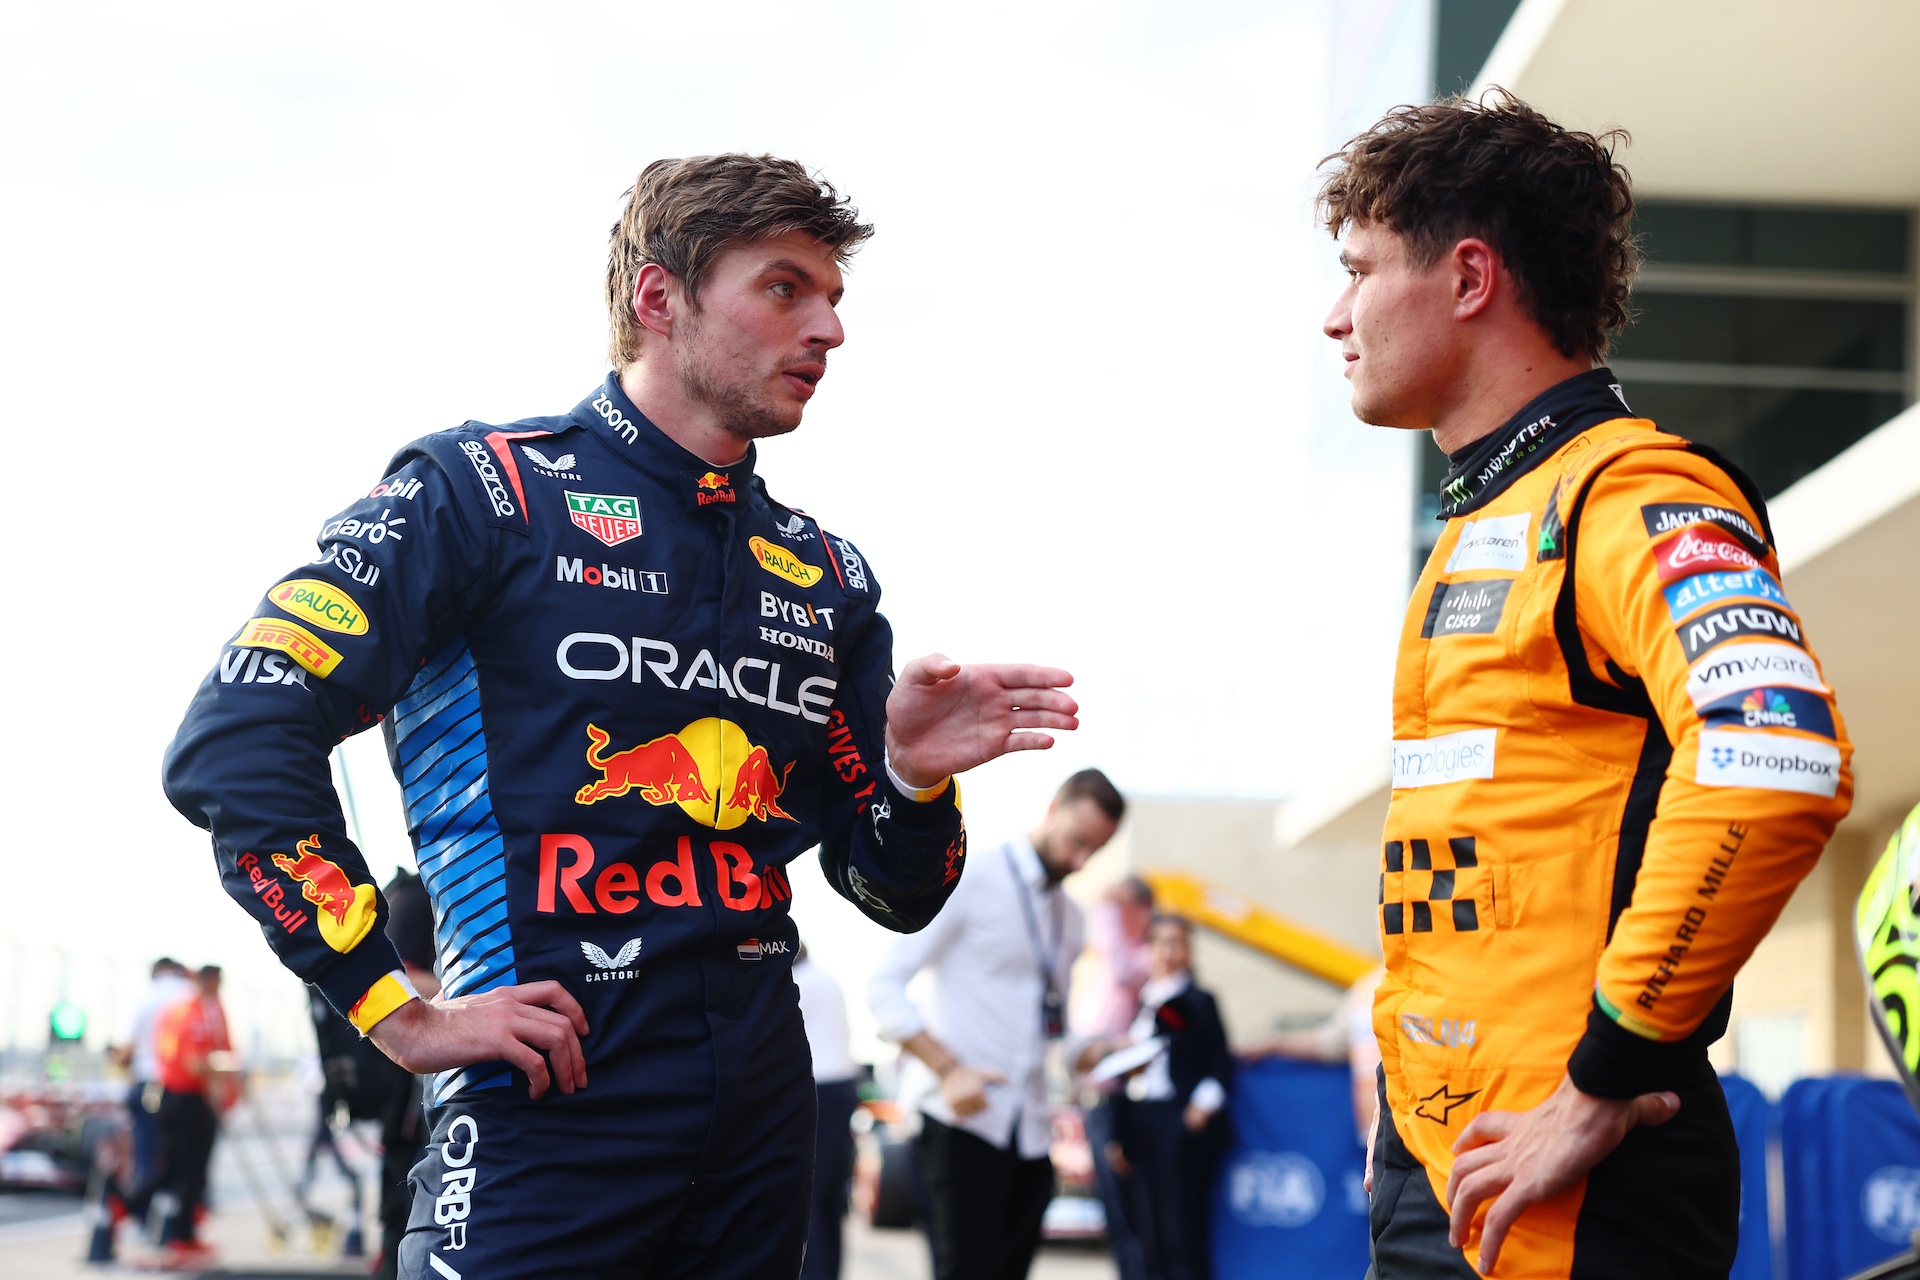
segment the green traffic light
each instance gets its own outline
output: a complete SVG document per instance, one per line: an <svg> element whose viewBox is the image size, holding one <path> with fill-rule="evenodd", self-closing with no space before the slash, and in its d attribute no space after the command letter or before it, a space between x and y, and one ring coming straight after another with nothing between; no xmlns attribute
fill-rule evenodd
<svg viewBox="0 0 1920 1280"><path fill-rule="evenodd" d="M62 1000L54 1006L50 1016L51 1031L55 1039L65 1041L78 1041L84 1037L87 1022L86 1015L79 1005L69 1000Z"/></svg>

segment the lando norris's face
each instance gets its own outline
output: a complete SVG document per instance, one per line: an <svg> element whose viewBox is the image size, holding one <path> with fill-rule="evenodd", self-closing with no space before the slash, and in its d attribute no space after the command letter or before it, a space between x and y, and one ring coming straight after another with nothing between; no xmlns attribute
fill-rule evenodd
<svg viewBox="0 0 1920 1280"><path fill-rule="evenodd" d="M1446 401L1455 372L1452 276L1444 257L1426 268L1414 267L1406 240L1388 228L1360 223L1349 230L1341 256L1349 280L1325 321L1324 332L1340 343L1354 414L1369 424L1415 429L1431 428L1436 407Z"/></svg>

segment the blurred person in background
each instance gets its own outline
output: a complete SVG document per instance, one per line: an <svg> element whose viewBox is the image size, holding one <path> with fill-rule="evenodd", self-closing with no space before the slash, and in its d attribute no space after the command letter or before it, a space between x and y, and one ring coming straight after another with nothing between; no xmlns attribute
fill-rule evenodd
<svg viewBox="0 0 1920 1280"><path fill-rule="evenodd" d="M1312 1027L1279 1033L1242 1051L1241 1060L1250 1063L1271 1057L1328 1063L1346 1061L1350 1071L1353 1112L1357 1141L1364 1146L1368 1142L1377 1108L1377 1074L1382 1060L1372 1021L1372 1001L1386 970L1376 965L1349 987L1335 1012Z"/></svg>
<svg viewBox="0 0 1920 1280"><path fill-rule="evenodd" d="M122 1185L134 1191L151 1184L158 1158L158 1132L156 1116L161 1100L160 1070L157 1052L157 1024L161 1013L196 990L185 966L168 956L154 961L149 985L131 1017L125 1042L111 1051L111 1059L131 1072L132 1080L126 1099L131 1135L131 1166Z"/></svg>
<svg viewBox="0 0 1920 1280"><path fill-rule="evenodd" d="M843 1221L846 1216L854 1154L850 1121L859 1101L859 1071L852 1057L847 1009L843 991L835 978L810 958L803 942L798 948L793 975L811 1053L818 1106L810 1226L801 1280L837 1280L841 1270Z"/></svg>
<svg viewBox="0 0 1920 1280"><path fill-rule="evenodd" d="M1072 994L1070 1028L1079 1040L1117 1041L1125 1037L1139 1009L1139 992L1148 977L1148 929L1153 917L1154 894L1147 882L1133 875L1110 887L1088 918L1086 949ZM1085 1127L1097 1191L1105 1210L1108 1244L1121 1280L1146 1280L1145 1258L1133 1222L1135 1193L1132 1178L1115 1170L1106 1156L1107 1145L1114 1141L1114 1094L1123 1086L1118 1080L1087 1086L1083 1095Z"/></svg>
<svg viewBox="0 0 1920 1280"><path fill-rule="evenodd" d="M1194 984L1191 968L1191 925L1179 916L1155 916L1149 932L1149 976L1140 993L1140 1007L1124 1041L1098 1047L1107 1052L1159 1038L1166 1046L1151 1061L1128 1076L1115 1102L1115 1136L1106 1155L1111 1164L1131 1177L1135 1199L1135 1219L1150 1280L1206 1280L1210 1275L1209 1208L1219 1166L1230 1136L1224 1114L1235 1066L1215 997Z"/></svg>
<svg viewBox="0 0 1920 1280"><path fill-rule="evenodd" d="M160 1156L150 1182L135 1196L135 1211L143 1215L155 1209L161 1213L158 1236L166 1266L194 1266L213 1253L198 1237L198 1219L205 1204L208 1176L218 1128L218 1115L238 1098L227 1019L220 1001L221 968L209 964L197 972L193 988L158 1015L156 1036L158 1078L163 1090L157 1115Z"/></svg>
<svg viewBox="0 0 1920 1280"><path fill-rule="evenodd" d="M1032 833L973 854L973 866L944 910L922 931L896 939L869 982L868 997L883 1038L902 1044L909 1055L900 1088L901 1110L921 1120L917 1149L928 1199L935 1280L1020 1280L1030 1267L1052 1191L1051 1106L1045 1071L1048 1046L1065 1033L1067 981L1083 940L1083 916L1060 885L1111 839L1124 814L1124 799L1102 772L1088 768L1065 780ZM934 975L932 1006L924 1015L906 992L909 982L924 969Z"/></svg>
<svg viewBox="0 0 1920 1280"><path fill-rule="evenodd" d="M397 1275L399 1244L405 1232L411 1206L410 1170L424 1153L428 1131L421 1078L407 1074L402 1087L387 1094L380 1114L382 1153L379 1208L382 1242L378 1274L390 1280ZM389 909L385 930L400 956L405 974L424 999L433 1000L442 988L437 974L432 904L420 876L401 868L383 889Z"/></svg>
<svg viewBox="0 0 1920 1280"><path fill-rule="evenodd" d="M382 1238L375 1273L384 1277L397 1276L399 1243L404 1236L411 1207L410 1170L424 1153L427 1135L422 1080L392 1061L329 1005L319 987L309 987L310 1008L325 1081L319 1100L318 1124L298 1190L302 1203L313 1178L317 1155L329 1150L342 1173L351 1182L355 1219L360 1215L359 1175L347 1162L334 1140L335 1126L349 1120L378 1121L381 1128L377 1212ZM402 868L381 890L390 908L384 930L400 956L407 978L426 1000L439 994L431 904L419 876ZM356 1237L349 1235L346 1252L355 1253Z"/></svg>

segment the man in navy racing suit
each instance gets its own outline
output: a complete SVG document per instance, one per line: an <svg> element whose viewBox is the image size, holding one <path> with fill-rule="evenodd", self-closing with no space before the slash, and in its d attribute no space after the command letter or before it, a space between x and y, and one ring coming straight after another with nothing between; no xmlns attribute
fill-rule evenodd
<svg viewBox="0 0 1920 1280"><path fill-rule="evenodd" d="M952 775L1076 725L1065 671L916 659L893 682L890 633L872 570L854 545L772 498L755 472L755 438L794 430L843 332L836 314L843 262L871 232L832 188L789 161L733 155L658 162L644 170L614 231L608 278L615 372L568 413L496 427L471 422L404 447L379 483L320 530L318 557L274 584L201 685L164 765L173 804L210 833L224 887L252 913L279 957L403 1067L429 1074L433 1131L399 1258L402 1276L795 1276L808 1218L814 1091L790 967L796 943L785 864L816 844L829 881L873 920L900 932L920 929L940 910L965 866L965 837ZM441 996L418 999L383 928L387 909L346 830L328 769L334 743L382 722L435 921Z"/></svg>

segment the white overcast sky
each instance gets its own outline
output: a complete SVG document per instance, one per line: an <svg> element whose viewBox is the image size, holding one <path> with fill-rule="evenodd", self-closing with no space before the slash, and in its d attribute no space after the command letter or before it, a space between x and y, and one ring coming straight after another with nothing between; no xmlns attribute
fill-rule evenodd
<svg viewBox="0 0 1920 1280"><path fill-rule="evenodd" d="M125 1014L125 973L161 951L228 964L244 988L283 993L257 929L217 889L206 841L160 795L158 762L194 687L267 582L308 559L321 520L367 488L398 444L470 418L497 422L569 408L605 373L601 292L607 230L636 171L657 156L762 149L802 160L850 193L879 233L855 262L842 310L849 335L800 432L762 450L770 487L860 543L881 579L901 659L937 648L964 660L1043 660L1075 671L1085 727L1055 750L991 765L965 783L976 841L1029 823L1066 771L1097 763L1135 795L1308 795L1385 750L1388 665L1406 587L1411 441L1351 421L1332 344L1320 336L1334 246L1310 225L1313 164L1326 150L1324 0L817 4L688 2L560 5L13 3L0 9L0 408L14 438L4 640L12 725L4 740L4 1015L21 1035L43 1035L44 993L62 965L99 1022ZM377 734L349 748L370 861L383 873L410 856ZM841 912L800 903L801 924L839 927Z"/></svg>

